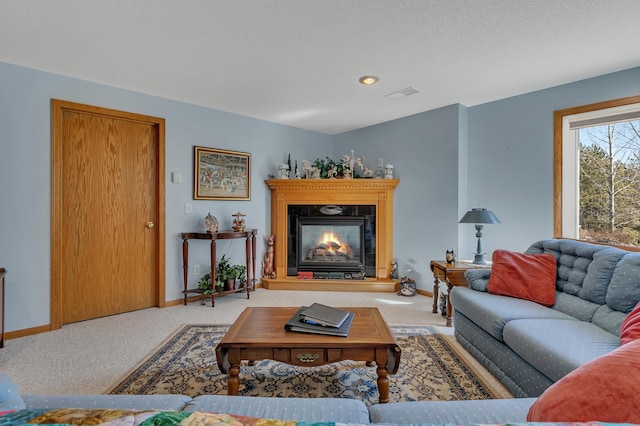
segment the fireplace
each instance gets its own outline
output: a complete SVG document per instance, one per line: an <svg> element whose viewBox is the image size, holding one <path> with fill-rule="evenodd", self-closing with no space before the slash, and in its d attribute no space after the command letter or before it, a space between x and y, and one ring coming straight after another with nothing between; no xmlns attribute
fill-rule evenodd
<svg viewBox="0 0 640 426"><path fill-rule="evenodd" d="M274 235L273 261L275 277L262 277L262 286L268 289L281 290L358 291L397 291L398 283L390 277L393 254L393 193L400 180L392 179L271 179L265 181L271 192L271 226L266 235ZM355 226L360 230L360 249L364 248L364 256L354 256L359 260L333 259L331 265L326 264L314 272L316 264L304 259L304 248L298 246L298 219L303 218L302 226L312 226L316 223L305 223L305 218L319 218L335 221L347 218L365 223L356 226L349 222L348 227ZM343 279L341 273L347 274L356 263L364 263L365 279ZM298 273L309 273L328 272L312 279L302 279ZM334 274L332 278L327 277L328 273ZM318 253L325 247L320 246ZM297 265L300 258L302 265ZM336 264L341 268L336 271Z"/></svg>
<svg viewBox="0 0 640 426"><path fill-rule="evenodd" d="M287 275L302 278L329 279L362 279L366 276L375 276L375 206L323 205L291 205L288 210L289 232Z"/></svg>

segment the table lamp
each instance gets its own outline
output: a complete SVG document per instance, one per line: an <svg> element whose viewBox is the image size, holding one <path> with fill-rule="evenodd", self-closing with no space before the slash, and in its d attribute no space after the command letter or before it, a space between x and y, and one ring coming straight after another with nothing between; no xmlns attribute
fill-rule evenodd
<svg viewBox="0 0 640 426"><path fill-rule="evenodd" d="M496 224L501 223L494 213L484 208L473 208L466 213L458 223L471 223L475 224L477 243L477 251L474 255L474 259L473 263L476 264L485 265L486 263L484 256L486 254L482 252L481 241L482 231L484 224Z"/></svg>

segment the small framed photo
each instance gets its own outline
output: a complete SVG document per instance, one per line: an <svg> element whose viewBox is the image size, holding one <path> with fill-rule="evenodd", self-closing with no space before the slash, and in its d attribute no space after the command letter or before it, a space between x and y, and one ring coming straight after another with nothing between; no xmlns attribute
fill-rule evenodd
<svg viewBox="0 0 640 426"><path fill-rule="evenodd" d="M250 153L224 150L194 146L194 199L199 200L250 200Z"/></svg>

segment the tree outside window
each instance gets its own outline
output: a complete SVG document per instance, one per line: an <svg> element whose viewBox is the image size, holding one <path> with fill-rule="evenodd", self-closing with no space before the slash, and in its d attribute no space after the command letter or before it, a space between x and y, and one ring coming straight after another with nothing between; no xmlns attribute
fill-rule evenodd
<svg viewBox="0 0 640 426"><path fill-rule="evenodd" d="M583 240L620 245L640 246L640 120L631 120L578 129L579 145L579 238Z"/></svg>

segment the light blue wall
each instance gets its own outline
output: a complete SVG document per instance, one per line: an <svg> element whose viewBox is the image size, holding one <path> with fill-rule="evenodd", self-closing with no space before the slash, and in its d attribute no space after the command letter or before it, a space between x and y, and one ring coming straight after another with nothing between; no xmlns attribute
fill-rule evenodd
<svg viewBox="0 0 640 426"><path fill-rule="evenodd" d="M231 214L240 211L246 214L246 226L259 228L258 255L263 253L263 237L269 225L270 193L263 181L289 153L295 158L322 158L332 155L332 140L330 136L115 88L8 64L0 62L0 228L0 266L7 268L6 287L6 330L11 331L46 325L50 323L50 189L51 181L50 98L58 99L166 118L166 300L175 300L181 298L181 247L180 232L203 230L202 220L208 211L215 215L224 227L231 228ZM252 156L251 201L196 201L192 199L193 145L250 152ZM244 245L237 240L218 243L218 254L228 253L232 259L244 259ZM208 265L208 242L192 242L192 264ZM182 172L183 184L170 183L171 172ZM193 214L184 214L185 202L193 202Z"/></svg>
<svg viewBox="0 0 640 426"><path fill-rule="evenodd" d="M394 254L401 273L407 268L411 268L419 287L430 290L433 286L433 279L429 269L429 259L443 259L446 249L457 245L458 193L459 124L465 108L457 104L446 107L334 136L334 150L336 157L354 150L358 154L366 155L367 163L375 167L379 158L394 165L394 177L401 179L394 195Z"/></svg>
<svg viewBox="0 0 640 426"><path fill-rule="evenodd" d="M493 211L503 224L484 226L483 248L489 255L497 248L522 251L535 241L553 236L553 112L557 110L640 94L640 67L602 76L468 108L468 208L481 205ZM474 252L473 229L463 229L460 224L461 239L468 235L465 252Z"/></svg>
<svg viewBox="0 0 640 426"><path fill-rule="evenodd" d="M179 232L202 229L201 220L209 211L229 226L232 213L239 210L247 214L247 226L259 228L262 237L269 226L269 192L263 181L290 152L293 159L337 158L352 150L366 157L368 166L376 167L378 158L395 165L395 176L401 180L395 194L394 252L402 271L407 266L414 270L420 289L431 290L433 279L427 266L430 259L443 258L445 249L456 246L459 258L471 258L475 247L474 226L456 223L466 210L480 205L494 211L503 224L486 226L482 246L489 256L497 248L524 250L532 241L553 236L553 110L640 94L640 67L469 108L453 105L332 137L245 117L21 67L0 63L0 266L8 268L7 287L6 331L12 331L49 324L50 272L50 98L54 98L166 118L166 299L173 300L181 298L181 260ZM252 156L252 194L250 202L192 201L191 177L194 145L250 152ZM208 264L208 249L192 243L192 263ZM219 243L219 254L228 253L232 258L243 257L241 245ZM182 172L183 184L170 183L171 172ZM184 214L184 203L193 202L193 215ZM258 256L264 252L259 238Z"/></svg>

